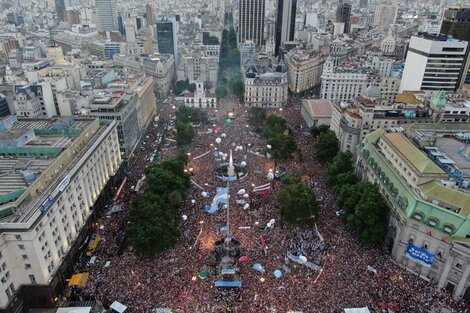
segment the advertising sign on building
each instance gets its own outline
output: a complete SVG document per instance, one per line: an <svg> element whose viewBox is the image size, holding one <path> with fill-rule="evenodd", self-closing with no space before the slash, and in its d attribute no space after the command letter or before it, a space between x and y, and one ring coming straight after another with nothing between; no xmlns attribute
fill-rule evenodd
<svg viewBox="0 0 470 313"><path fill-rule="evenodd" d="M53 204L54 203L54 199L51 195L46 198L46 199L41 205L39 208L42 214L45 214L50 208Z"/></svg>

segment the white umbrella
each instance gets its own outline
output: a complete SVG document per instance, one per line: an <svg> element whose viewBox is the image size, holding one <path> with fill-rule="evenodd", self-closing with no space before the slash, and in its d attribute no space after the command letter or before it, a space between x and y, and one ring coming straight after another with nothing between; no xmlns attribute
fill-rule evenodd
<svg viewBox="0 0 470 313"><path fill-rule="evenodd" d="M221 142L221 138L216 138L215 142L218 144L222 143Z"/></svg>
<svg viewBox="0 0 470 313"><path fill-rule="evenodd" d="M204 191L200 194L204 197L207 197L207 192Z"/></svg>
<svg viewBox="0 0 470 313"><path fill-rule="evenodd" d="M191 203L194 204L197 202L193 199L192 201L191 199Z"/></svg>
<svg viewBox="0 0 470 313"><path fill-rule="evenodd" d="M246 193L246 190L244 189L240 189L237 193L238 195L242 195Z"/></svg>
<svg viewBox="0 0 470 313"><path fill-rule="evenodd" d="M249 204L245 204L243 208L245 210L249 208L251 206Z"/></svg>
<svg viewBox="0 0 470 313"><path fill-rule="evenodd" d="M302 263L306 263L307 262L307 258L305 256L301 255L300 254L299 259Z"/></svg>
<svg viewBox="0 0 470 313"><path fill-rule="evenodd" d="M221 135L222 138L225 138L226 136L225 132L224 134L223 132Z"/></svg>
<svg viewBox="0 0 470 313"><path fill-rule="evenodd" d="M247 194L246 192L243 196L244 198L248 198L249 196L248 192Z"/></svg>
<svg viewBox="0 0 470 313"><path fill-rule="evenodd" d="M183 215L182 217L183 221L186 221L188 217L186 216L188 215Z"/></svg>
<svg viewBox="0 0 470 313"><path fill-rule="evenodd" d="M266 144L267 149L271 149L272 147L272 146L268 144L267 146Z"/></svg>
<svg viewBox="0 0 470 313"><path fill-rule="evenodd" d="M274 174L270 172L270 173L267 174L267 179L271 181L272 180L274 179Z"/></svg>
<svg viewBox="0 0 470 313"><path fill-rule="evenodd" d="M243 167L246 167L247 163L244 161L243 161L239 164Z"/></svg>

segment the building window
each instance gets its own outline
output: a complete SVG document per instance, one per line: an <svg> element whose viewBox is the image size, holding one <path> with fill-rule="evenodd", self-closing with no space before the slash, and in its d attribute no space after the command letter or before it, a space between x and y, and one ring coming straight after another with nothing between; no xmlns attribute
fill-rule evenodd
<svg viewBox="0 0 470 313"><path fill-rule="evenodd" d="M25 264L24 268L25 266L25 269L31 269L31 267L32 269L31 264Z"/></svg>
<svg viewBox="0 0 470 313"><path fill-rule="evenodd" d="M21 250L25 250L25 246L21 244L17 246L19 247L18 248Z"/></svg>

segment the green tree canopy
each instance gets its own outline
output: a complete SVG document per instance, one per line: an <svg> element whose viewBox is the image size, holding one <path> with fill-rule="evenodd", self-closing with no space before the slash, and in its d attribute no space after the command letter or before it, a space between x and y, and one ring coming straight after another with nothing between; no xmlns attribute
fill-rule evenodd
<svg viewBox="0 0 470 313"><path fill-rule="evenodd" d="M182 202L183 196L190 185L190 179L188 174L184 173L184 162L183 157L179 158L166 160L159 165L154 165L146 169L147 184L148 184L145 195L141 198L134 201L129 215L130 225L126 233L128 243L132 245L137 255L144 257L152 257L177 243L180 236L180 232L176 226L176 211Z"/></svg>
<svg viewBox="0 0 470 313"><path fill-rule="evenodd" d="M220 84L216 89L216 95L218 100L220 100L226 98L228 96L228 92L226 86L222 84Z"/></svg>
<svg viewBox="0 0 470 313"><path fill-rule="evenodd" d="M274 115L269 115L266 119L265 125L264 125L263 129L263 133L266 138L268 138L268 140L278 134L284 133L287 129L287 121L284 119L278 116Z"/></svg>
<svg viewBox="0 0 470 313"><path fill-rule="evenodd" d="M248 113L248 121L256 128L262 127L265 123L267 118L267 114L266 109L258 107L254 107L250 109Z"/></svg>
<svg viewBox="0 0 470 313"><path fill-rule="evenodd" d="M281 210L283 218L289 223L313 224L318 216L319 209L315 193L308 187L302 184L299 184L295 186L288 186L280 191L277 197L277 202Z"/></svg>
<svg viewBox="0 0 470 313"><path fill-rule="evenodd" d="M182 146L191 143L192 139L195 137L196 133L193 126L185 124L180 123L176 125L176 141L178 146Z"/></svg>
<svg viewBox="0 0 470 313"><path fill-rule="evenodd" d="M337 179L338 175L351 171L353 171L352 154L349 150L345 152L340 152L334 157L332 162L328 164L327 173L327 177L330 184L335 185L337 184Z"/></svg>
<svg viewBox="0 0 470 313"><path fill-rule="evenodd" d="M320 160L325 161L330 160L335 157L339 150L338 146L339 144L338 139L333 131L330 130L320 134L316 143L316 147L315 154Z"/></svg>
<svg viewBox="0 0 470 313"><path fill-rule="evenodd" d="M315 127L315 126L310 129L311 134L315 137L319 136L322 133L329 131L330 129L328 125L321 125L317 127Z"/></svg>
<svg viewBox="0 0 470 313"><path fill-rule="evenodd" d="M291 154L297 150L297 146L294 138L291 134L287 135L283 133L277 134L268 141L268 144L271 145L271 149L269 151L273 158L276 162L289 159L291 156Z"/></svg>

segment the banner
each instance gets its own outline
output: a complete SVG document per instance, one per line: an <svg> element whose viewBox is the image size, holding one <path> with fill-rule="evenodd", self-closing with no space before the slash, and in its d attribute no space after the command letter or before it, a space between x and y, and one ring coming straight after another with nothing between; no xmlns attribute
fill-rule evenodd
<svg viewBox="0 0 470 313"><path fill-rule="evenodd" d="M433 263L435 255L430 253L427 250L420 248L412 244L408 244L407 247L405 254L408 258L427 267L431 267Z"/></svg>

